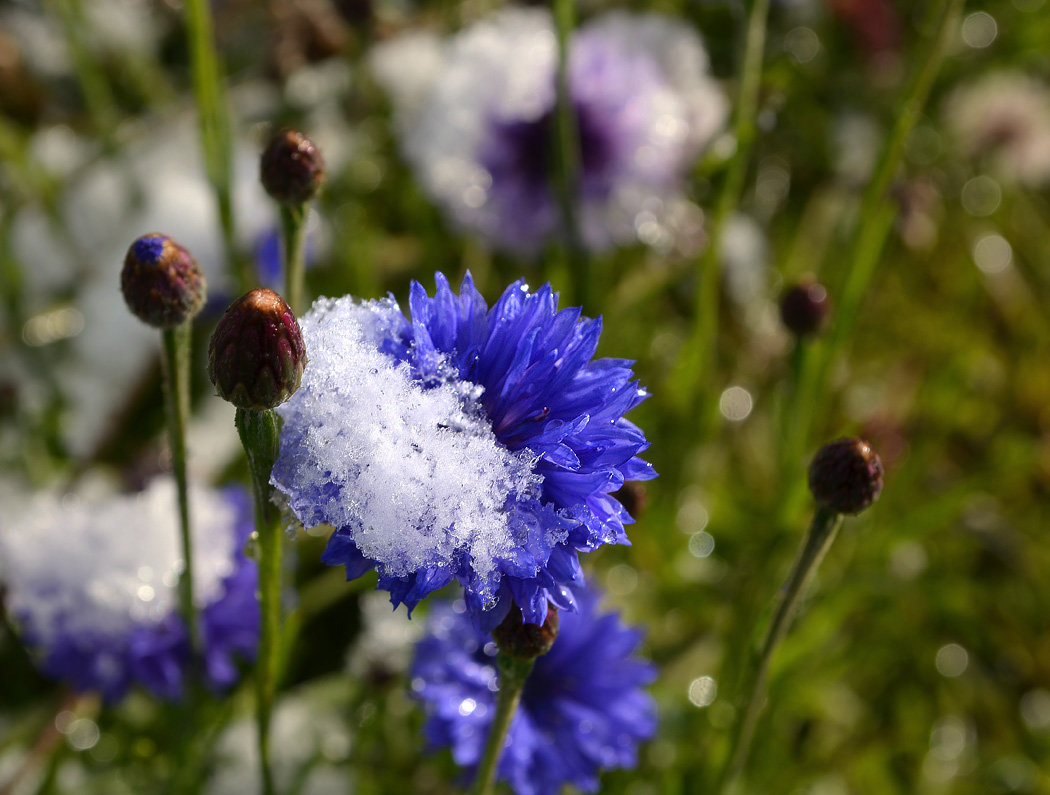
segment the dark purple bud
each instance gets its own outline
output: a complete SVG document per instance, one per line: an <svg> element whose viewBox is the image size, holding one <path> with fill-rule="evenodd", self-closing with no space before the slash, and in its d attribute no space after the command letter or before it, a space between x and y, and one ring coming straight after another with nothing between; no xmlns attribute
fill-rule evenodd
<svg viewBox="0 0 1050 795"><path fill-rule="evenodd" d="M265 189L276 201L290 205L301 205L315 197L325 181L325 166L320 152L313 142L299 131L282 130L273 137L262 154L260 165L260 178Z"/></svg>
<svg viewBox="0 0 1050 795"><path fill-rule="evenodd" d="M505 619L492 632L492 637L500 651L507 656L519 659L533 659L547 653L552 646L558 634L559 622L558 612L553 605L548 605L547 617L542 625L523 623L523 616L517 604L513 604Z"/></svg>
<svg viewBox="0 0 1050 795"><path fill-rule="evenodd" d="M878 499L883 485L883 467L879 457L867 442L857 438L848 438L831 442L820 449L809 467L809 486L817 502L838 513L847 514L858 514Z"/></svg>
<svg viewBox="0 0 1050 795"><path fill-rule="evenodd" d="M280 295L266 288L257 288L247 293L230 305L216 327L209 346L209 376L219 395L239 408L257 410L272 408L284 402L298 389L307 359L299 325L289 306Z"/></svg>
<svg viewBox="0 0 1050 795"><path fill-rule="evenodd" d="M138 238L130 247L126 255L121 275L121 289L129 309L142 321L156 328L169 329L182 325L200 310L205 300L206 282L200 267L189 251L167 236L159 233L151 233Z"/></svg>
<svg viewBox="0 0 1050 795"><path fill-rule="evenodd" d="M814 281L804 281L787 290L782 297L780 307L782 322L792 333L799 337L813 336L821 331L826 321L830 307L827 291L822 285Z"/></svg>

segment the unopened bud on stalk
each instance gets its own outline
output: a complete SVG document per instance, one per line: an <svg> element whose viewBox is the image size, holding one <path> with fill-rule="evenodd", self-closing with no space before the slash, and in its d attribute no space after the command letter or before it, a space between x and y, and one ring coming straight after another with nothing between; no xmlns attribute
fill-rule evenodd
<svg viewBox="0 0 1050 795"><path fill-rule="evenodd" d="M523 616L517 604L513 604L507 616L492 632L492 637L501 653L513 658L529 660L546 654L552 646L558 634L559 622L558 612L552 605L548 605L547 617L542 625L523 623Z"/></svg>
<svg viewBox="0 0 1050 795"><path fill-rule="evenodd" d="M821 284L808 279L792 287L785 292L781 299L780 308L782 323L796 336L803 337L816 335L823 329L829 312L829 301L826 289Z"/></svg>
<svg viewBox="0 0 1050 795"><path fill-rule="evenodd" d="M881 460L867 442L857 438L848 438L831 442L820 449L809 467L809 486L817 502L838 513L845 514L858 514L877 500L881 492L883 470Z"/></svg>
<svg viewBox="0 0 1050 795"><path fill-rule="evenodd" d="M197 314L205 301L206 283L200 267L189 251L167 236L159 233L151 233L138 238L130 247L126 255L121 275L121 289L128 307L140 320L156 328L167 329L178 327Z"/></svg>
<svg viewBox="0 0 1050 795"><path fill-rule="evenodd" d="M280 295L266 288L257 288L247 293L230 305L216 327L209 346L209 376L219 395L239 408L259 411L280 405L298 389L307 359L299 325L289 306Z"/></svg>
<svg viewBox="0 0 1050 795"><path fill-rule="evenodd" d="M314 143L302 133L291 130L283 130L274 135L261 156L260 167L260 179L267 193L278 202L290 205L301 205L315 197L325 181L325 165L320 152Z"/></svg>

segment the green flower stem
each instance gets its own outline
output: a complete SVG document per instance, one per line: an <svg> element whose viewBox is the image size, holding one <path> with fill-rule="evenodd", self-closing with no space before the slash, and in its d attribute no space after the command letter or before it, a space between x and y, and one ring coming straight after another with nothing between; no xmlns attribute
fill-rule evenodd
<svg viewBox="0 0 1050 795"><path fill-rule="evenodd" d="M303 303L305 266L304 261L306 220L308 213L308 205L302 204L289 206L282 204L280 208L282 231L283 260L285 279L285 299L297 317L307 310Z"/></svg>
<svg viewBox="0 0 1050 795"><path fill-rule="evenodd" d="M498 657L499 673L499 693L495 717L491 726L484 754L475 780L474 795L490 795L495 783L498 764L513 717L518 707L525 684L534 664L534 659L524 659L516 658L500 653Z"/></svg>
<svg viewBox="0 0 1050 795"><path fill-rule="evenodd" d="M58 19L63 30L74 66L73 71L77 79L86 108L107 152L115 152L118 147L115 137L117 122L117 107L111 87L98 57L92 52L88 41L91 31L86 21L81 0L48 0L44 7Z"/></svg>
<svg viewBox="0 0 1050 795"><path fill-rule="evenodd" d="M233 268L240 292L246 292L255 286L250 262L237 255L231 183L232 143L230 130L231 126L219 61L215 47L214 28L208 0L185 0L185 20L190 46L194 90L199 117L201 142L206 172L216 198L226 258Z"/></svg>
<svg viewBox="0 0 1050 795"><path fill-rule="evenodd" d="M767 679L773 654L790 627L802 598L823 558L832 545L842 521L842 515L824 507L819 506L800 551L788 577L781 589L773 615L757 655L753 656L747 671L743 690L744 696L731 740L726 762L722 770L715 792L725 792L738 776L746 762L758 717L764 705Z"/></svg>
<svg viewBox="0 0 1050 795"><path fill-rule="evenodd" d="M281 618L280 614L282 533L277 509L270 501L270 474L277 456L279 427L277 415L269 409L258 411L237 408L236 425L248 459L254 502L254 511L259 553L259 585L262 623L256 677L257 707L257 737L264 794L271 795L275 792L270 759L270 726L280 663L279 644Z"/></svg>
<svg viewBox="0 0 1050 795"><path fill-rule="evenodd" d="M185 432L189 408L189 361L191 337L191 324L187 322L174 328L162 330L164 386L172 464L180 523L181 550L184 566L179 578L178 589L180 614L189 634L191 657L187 675L186 695L180 707L181 739L178 750L180 760L179 773L171 782L173 792L189 792L199 770L199 755L195 754L195 735L200 717L203 679L203 645L194 597L193 548L188 498L187 459Z"/></svg>
<svg viewBox="0 0 1050 795"><path fill-rule="evenodd" d="M564 243L567 255L573 293L572 302L584 306L589 292L589 262L580 240L575 203L579 195L580 173L580 147L576 116L571 100L568 68L570 52L570 41L575 25L575 0L554 0L553 11L558 52L556 80L557 95L554 131L554 149L556 166L554 176L555 187L560 209Z"/></svg>
<svg viewBox="0 0 1050 795"><path fill-rule="evenodd" d="M201 641L195 606L194 593L192 541L187 482L187 455L185 437L189 406L189 375L190 323L186 322L175 328L162 330L165 400L173 471L176 487L180 524L181 548L184 565L178 584L180 612L188 631L195 662L201 651Z"/></svg>
<svg viewBox="0 0 1050 795"><path fill-rule="evenodd" d="M964 0L942 0L937 10L936 23L920 68L915 71L900 103L898 115L880 154L873 176L863 195L859 213L859 224L846 260L847 266L839 282L831 292L836 304L834 323L826 341L816 343L800 375L791 412L793 432L787 446L787 459L798 465L803 450L807 449L814 420L824 403L818 397L827 393L827 383L833 365L850 340L863 298L871 283L896 214L896 207L890 195L891 184L898 171L907 139L920 117L952 36L956 35ZM783 474L785 483L798 482L793 472Z"/></svg>
<svg viewBox="0 0 1050 795"><path fill-rule="evenodd" d="M685 392L684 412L694 413L705 384L715 384L710 373L715 364L720 292L720 262L722 242L725 230L740 202L750 157L757 131L756 120L769 6L769 0L754 0L748 16L741 75L737 88L733 134L736 148L727 168L710 227L708 244L698 264L694 322L690 342L684 347L680 370Z"/></svg>

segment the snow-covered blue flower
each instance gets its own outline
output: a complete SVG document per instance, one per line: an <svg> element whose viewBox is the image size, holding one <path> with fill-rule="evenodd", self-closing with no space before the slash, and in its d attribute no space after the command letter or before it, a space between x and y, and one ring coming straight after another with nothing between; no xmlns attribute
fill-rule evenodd
<svg viewBox="0 0 1050 795"><path fill-rule="evenodd" d="M179 699L190 654L188 634L178 614L178 578L183 566L172 479L156 479L142 493L126 496L38 494L17 521L4 522L0 538L0 560L8 610L17 620L26 643L34 652L44 673L67 682L78 691L99 691L108 701L116 701L136 682L161 698ZM195 598L201 621L206 679L211 688L222 689L237 681L236 658L248 661L255 657L259 630L256 563L245 556L242 548L253 527L248 496L238 489L218 491L190 484L190 508L193 519Z"/></svg>
<svg viewBox="0 0 1050 795"><path fill-rule="evenodd" d="M402 147L426 191L449 213L456 225L503 249L531 255L559 233L560 217L553 183L557 45L550 11L510 7L443 41L425 34L413 34L380 46L371 57L374 71L393 96ZM637 241L656 243L690 225L681 187L691 165L725 122L727 103L708 73L708 58L699 38L689 25L666 17L612 12L583 23L570 42L568 84L580 142L580 180L576 206L579 238L593 251Z"/></svg>
<svg viewBox="0 0 1050 795"><path fill-rule="evenodd" d="M413 607L428 594L458 579L471 613L485 630L497 625L516 601L528 623L543 623L549 602L564 610L574 610L573 587L583 583L578 554L608 543L627 543L624 525L633 520L612 495L626 481L654 478L652 467L637 456L649 446L642 431L623 416L648 396L634 379L630 361L594 357L602 321L582 318L578 308L557 310L557 296L547 284L532 294L521 281L510 286L490 310L467 274L457 296L440 273L434 298L418 282L411 285L409 321L393 300L358 302L351 298L320 299L300 321L310 360L299 391L277 411L284 418L280 453L271 479L307 528L326 522L336 528L323 557L328 564L345 564L348 580L376 568L394 603Z"/></svg>
<svg viewBox="0 0 1050 795"><path fill-rule="evenodd" d="M634 767L639 743L653 736L656 726L655 704L642 687L656 678L653 665L633 655L641 639L637 632L623 625L616 614L597 614L594 595L581 595L578 613L560 615L560 631L549 653L538 658L526 684L498 766L498 777L509 782L518 795L557 795L565 783L587 792L598 791L598 772L603 769ZM428 634L417 646L412 672L412 688L428 713L424 732L432 747L451 747L454 761L465 768L477 768L495 712L498 687L495 643L472 625L464 610L441 604L432 609Z"/></svg>

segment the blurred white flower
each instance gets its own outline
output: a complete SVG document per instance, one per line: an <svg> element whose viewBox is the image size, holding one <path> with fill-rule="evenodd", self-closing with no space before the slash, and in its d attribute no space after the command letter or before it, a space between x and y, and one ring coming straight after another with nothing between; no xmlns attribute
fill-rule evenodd
<svg viewBox="0 0 1050 795"><path fill-rule="evenodd" d="M965 154L986 161L998 177L1035 186L1050 182L1050 90L1045 83L1018 72L999 72L986 75L969 84L959 87L949 98L945 108L945 120L959 147Z"/></svg>
<svg viewBox="0 0 1050 795"><path fill-rule="evenodd" d="M190 113L170 120L128 146L123 161L104 159L85 164L72 178L61 200L61 234L38 206L28 205L17 213L11 243L15 259L23 265L26 310L31 316L54 309L54 294L72 294L71 305L81 318L74 333L67 333L69 350L54 374L69 410L61 431L73 456L90 456L159 350L159 335L128 312L119 287L119 276L127 247L140 235L154 231L169 234L194 253L208 280L208 299L223 305L233 298L232 280L223 249L213 196L201 162L196 125ZM254 240L272 224L273 213L258 181L258 149L254 142L245 137L237 142L233 167L235 204L239 232L245 242Z"/></svg>
<svg viewBox="0 0 1050 795"><path fill-rule="evenodd" d="M476 233L498 248L532 255L559 233L561 216L553 187L557 49L552 18L546 9L506 9L444 41L419 33L380 45L370 57L374 72L393 99L402 148L426 191L446 210L460 229ZM709 75L707 55L693 29L669 18L613 12L583 24L570 44L569 91L580 141L580 181L576 203L578 235L589 249L599 250L640 240L663 249L671 248L662 231L676 228L658 214L678 205L687 171L700 152L724 124L727 102Z"/></svg>

